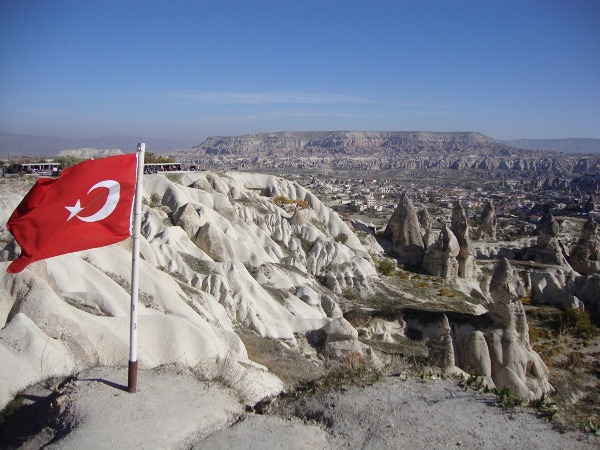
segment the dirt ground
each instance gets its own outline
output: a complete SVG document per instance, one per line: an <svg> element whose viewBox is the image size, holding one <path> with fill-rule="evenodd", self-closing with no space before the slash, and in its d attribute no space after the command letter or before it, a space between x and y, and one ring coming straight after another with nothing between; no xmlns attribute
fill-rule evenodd
<svg viewBox="0 0 600 450"><path fill-rule="evenodd" d="M127 377L124 369L96 368L81 374L77 379L34 386L22 394L23 406L5 421L0 430L0 448L89 448L258 449L425 448L584 449L600 448L600 437L578 432L561 433L531 409L507 409L496 405L496 397L460 387L456 380L424 380L414 377L386 377L381 381L364 386L350 386L316 395L297 398L292 401L278 400L271 404L266 415L248 412L228 387L195 379L189 372L168 367L140 372L138 394L126 393L121 383Z"/></svg>

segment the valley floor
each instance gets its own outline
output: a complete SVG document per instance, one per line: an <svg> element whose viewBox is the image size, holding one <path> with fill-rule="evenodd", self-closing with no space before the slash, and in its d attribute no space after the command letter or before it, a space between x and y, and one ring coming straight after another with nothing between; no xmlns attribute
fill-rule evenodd
<svg viewBox="0 0 600 450"><path fill-rule="evenodd" d="M386 377L380 382L362 387L349 386L340 390L305 397L289 402L279 401L271 406L268 414L262 415L246 412L233 391L222 384L198 380L186 369L169 366L140 372L138 394L128 394L121 385L127 377L125 369L97 368L80 374L76 379L60 383L42 383L27 390L18 397L22 403L19 410L5 421L0 430L0 448L124 448L265 449L416 448L588 449L600 447L600 437L575 432L561 433L530 409L504 409L495 404L496 397L460 388L455 380L423 380L417 377Z"/></svg>

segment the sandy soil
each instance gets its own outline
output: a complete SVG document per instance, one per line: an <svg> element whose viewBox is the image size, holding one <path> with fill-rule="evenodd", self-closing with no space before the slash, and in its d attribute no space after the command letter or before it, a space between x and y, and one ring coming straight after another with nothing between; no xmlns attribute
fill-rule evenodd
<svg viewBox="0 0 600 450"><path fill-rule="evenodd" d="M251 415L199 442L194 448L228 448L232 449L255 448L297 449L310 448L357 448L380 449L402 448L431 449L449 448L528 449L582 449L599 448L600 439L595 436L572 433L562 434L533 412L525 409L509 410L496 406L495 397L472 391L464 391L453 381L388 378L383 382L362 388L353 387L345 391L319 395L279 407L279 414L292 420L283 427L279 417ZM309 440L304 438L306 431L298 432L303 429L299 419L303 419L313 427L317 423L321 429L312 429Z"/></svg>
<svg viewBox="0 0 600 450"><path fill-rule="evenodd" d="M222 385L197 380L187 370L170 367L140 372L138 394L128 394L121 383L126 379L126 370L110 368L93 369L66 383L40 384L23 392L26 406L5 423L0 434L0 448L39 448L43 446L59 449L127 448L262 449L425 448L578 449L600 448L600 437L578 433L561 433L531 411L505 409L494 405L494 397L461 389L455 381L388 378L371 386L347 388L340 392L330 392L288 403L281 401L272 404L268 416L245 412L234 391Z"/></svg>

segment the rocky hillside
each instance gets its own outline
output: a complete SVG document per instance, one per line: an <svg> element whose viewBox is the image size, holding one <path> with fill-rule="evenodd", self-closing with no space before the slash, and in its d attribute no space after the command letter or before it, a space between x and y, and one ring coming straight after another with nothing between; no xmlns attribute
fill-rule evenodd
<svg viewBox="0 0 600 450"><path fill-rule="evenodd" d="M383 155L404 154L453 154L474 152L478 154L498 154L511 155L515 150L479 133L469 132L375 132L371 131L355 132L338 131L336 132L285 132L267 133L228 137L209 137L202 144L180 153L187 156L198 154L222 154L245 155L265 153L271 153L279 155L323 155L332 154L357 155L371 155L376 152Z"/></svg>
<svg viewBox="0 0 600 450"><path fill-rule="evenodd" d="M357 341L357 333L343 318L338 299L344 289L368 292L376 270L368 253L348 226L312 194L295 183L272 177L247 174L219 176L207 172L173 176L153 175L145 176L140 275L139 360L142 368L175 363L195 368L206 376L234 378L243 372L245 398L251 403L282 390L281 380L250 359L240 334L280 340L283 347L299 349L306 341L304 334L315 329L342 342L350 340L357 351L367 348ZM17 275L4 273L8 262L1 262L0 299L0 409L16 392L32 383L55 375L67 375L90 366L127 365L131 256L130 241L121 244L57 257L35 263ZM33 181L25 179L10 179L3 182L0 223L4 224ZM4 225L1 231L3 261L13 259L18 250ZM278 196L300 202L302 208L279 206L272 199ZM331 353L339 344L331 343Z"/></svg>
<svg viewBox="0 0 600 450"><path fill-rule="evenodd" d="M464 272L462 280L447 280L437 277L379 277L376 267L382 260L382 249L371 234L361 233L361 239L338 215L298 183L272 176L234 172L223 173L196 172L145 176L140 272L139 357L141 367L149 368L171 363L184 365L207 378L225 379L238 386L249 404L280 392L289 382L313 375L332 362L359 364L379 368L389 362L390 355L404 354L462 376L477 369L490 387L508 385L525 398L536 398L551 391L544 365L529 344L523 312L516 297L502 288L492 289L495 280L512 276L509 267L498 266L490 284ZM0 328L0 408L25 386L51 376L65 376L93 366L127 365L131 242L61 256L35 263L17 275L3 272L19 250L4 226L1 231ZM26 178L3 180L1 224L5 222L31 184Z"/></svg>
<svg viewBox="0 0 600 450"><path fill-rule="evenodd" d="M72 149L64 150L60 151L57 155L59 157L66 157L68 156L78 158L101 158L111 156L120 155L124 153L118 149L106 149L102 150L90 148L85 148L83 149Z"/></svg>
<svg viewBox="0 0 600 450"><path fill-rule="evenodd" d="M577 175L600 173L600 155L565 154L531 149L518 149L492 139L479 133L469 132L459 133L423 132L278 132L228 137L209 137L202 144L174 154L179 158L188 160L214 155L226 158L268 159L274 157L291 160L298 157L314 156L325 158L333 158L341 164L346 160L351 168L353 158L361 158L361 163L387 169L411 170L448 169L470 169L490 171L514 171L530 174L540 174L566 177Z"/></svg>

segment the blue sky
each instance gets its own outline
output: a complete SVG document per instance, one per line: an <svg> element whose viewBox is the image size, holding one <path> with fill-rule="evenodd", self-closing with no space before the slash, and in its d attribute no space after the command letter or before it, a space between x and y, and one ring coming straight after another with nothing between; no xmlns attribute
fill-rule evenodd
<svg viewBox="0 0 600 450"><path fill-rule="evenodd" d="M68 137L95 137L120 134L183 139L198 144L207 136L291 130L377 130L478 131L497 139L587 137L600 139L600 0L441 1L263 0L227 1L0 0L0 132Z"/></svg>

